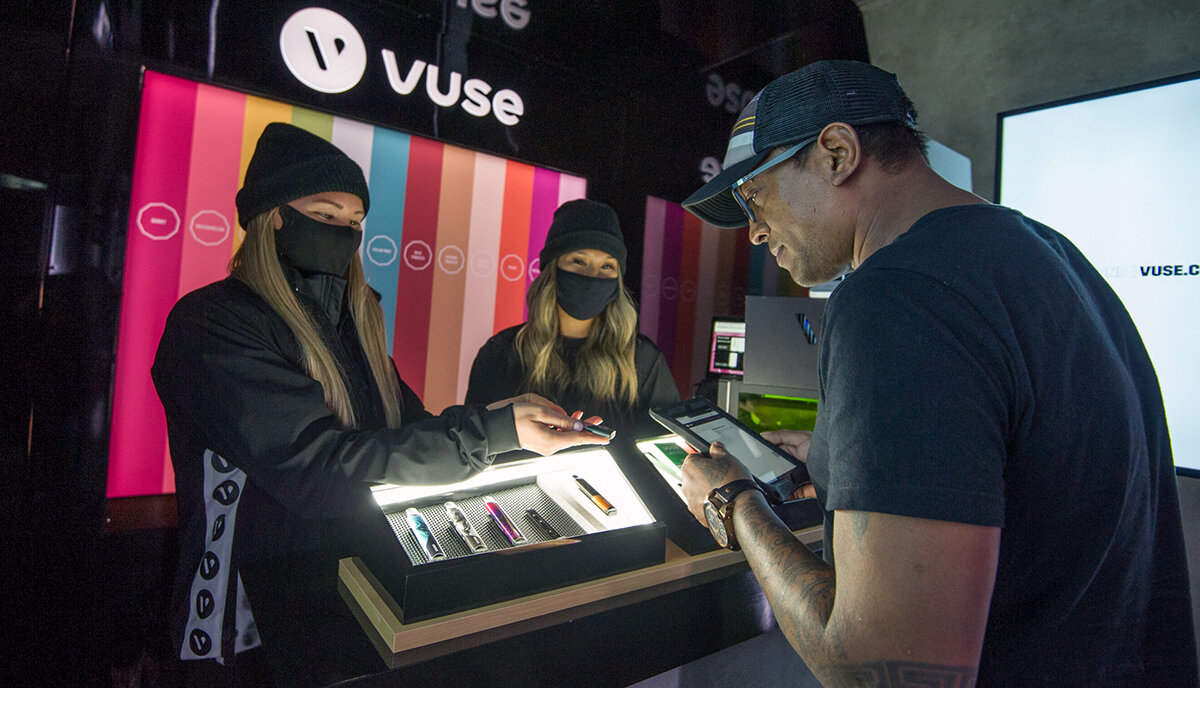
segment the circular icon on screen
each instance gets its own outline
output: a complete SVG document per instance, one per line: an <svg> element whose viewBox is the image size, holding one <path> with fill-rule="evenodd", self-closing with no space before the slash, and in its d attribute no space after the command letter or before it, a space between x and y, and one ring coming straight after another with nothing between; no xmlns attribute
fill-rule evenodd
<svg viewBox="0 0 1200 710"><path fill-rule="evenodd" d="M180 228L181 222L178 212L168 204L160 202L153 202L147 204L140 209L137 215L136 224L143 235L153 240L167 240L174 236Z"/></svg>
<svg viewBox="0 0 1200 710"><path fill-rule="evenodd" d="M366 246L366 254L371 263L380 266L388 266L396 260L398 253L397 245L388 235L377 235L369 240Z"/></svg>
<svg viewBox="0 0 1200 710"><path fill-rule="evenodd" d="M465 256L460 248L455 245L447 245L440 250L438 257L438 263L439 267L444 273L451 274L455 274L461 271L465 265Z"/></svg>
<svg viewBox="0 0 1200 710"><path fill-rule="evenodd" d="M403 249L403 258L406 265L413 270L420 271L429 267L432 262L432 252L429 246L426 242L420 240L416 240L411 242L406 243Z"/></svg>
<svg viewBox="0 0 1200 710"><path fill-rule="evenodd" d="M192 217L189 227L192 236L195 241L205 246L216 246L226 241L230 232L230 226L226 217L220 212L213 210L205 210L197 213Z"/></svg>
<svg viewBox="0 0 1200 710"><path fill-rule="evenodd" d="M518 254L507 254L501 261L499 269L504 279L511 282L515 282L523 278L525 271L525 267L524 260Z"/></svg>

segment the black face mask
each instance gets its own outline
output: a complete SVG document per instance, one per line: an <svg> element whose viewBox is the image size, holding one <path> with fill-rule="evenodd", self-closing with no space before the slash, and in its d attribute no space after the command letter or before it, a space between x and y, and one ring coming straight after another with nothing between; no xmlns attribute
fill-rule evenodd
<svg viewBox="0 0 1200 710"><path fill-rule="evenodd" d="M362 240L362 232L349 225L333 225L310 218L288 205L284 205L279 211L283 226L276 230L276 246L281 259L288 264L305 273L322 273L343 277Z"/></svg>
<svg viewBox="0 0 1200 710"><path fill-rule="evenodd" d="M600 314L610 302L617 298L618 278L591 277L560 269L557 273L557 291L558 303L568 315L578 320L589 320Z"/></svg>

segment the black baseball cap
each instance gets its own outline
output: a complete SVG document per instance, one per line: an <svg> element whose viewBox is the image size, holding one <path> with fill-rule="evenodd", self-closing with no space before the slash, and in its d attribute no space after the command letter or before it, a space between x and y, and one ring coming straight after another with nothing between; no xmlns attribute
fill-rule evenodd
<svg viewBox="0 0 1200 710"><path fill-rule="evenodd" d="M735 228L747 225L747 217L731 194L731 186L761 164L772 149L781 146L804 145L814 140L829 123L843 122L852 126L899 122L915 129L916 117L912 105L893 74L869 64L850 60L826 60L813 63L772 81L749 102L733 126L721 172L683 202L685 208L706 222L724 228Z"/></svg>

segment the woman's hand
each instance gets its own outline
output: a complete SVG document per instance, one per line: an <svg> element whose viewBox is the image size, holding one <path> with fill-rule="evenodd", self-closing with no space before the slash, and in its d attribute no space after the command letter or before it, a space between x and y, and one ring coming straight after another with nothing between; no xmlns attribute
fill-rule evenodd
<svg viewBox="0 0 1200 710"><path fill-rule="evenodd" d="M521 448L544 455L549 455L569 447L588 444L609 444L609 439L583 431L584 422L569 416L559 407L526 401L514 403L512 407L518 438Z"/></svg>
<svg viewBox="0 0 1200 710"><path fill-rule="evenodd" d="M603 420L597 415L581 421L582 410L568 416L562 407L537 394L526 393L488 405L487 409L497 409L512 404L519 443L523 449L546 455L552 454L564 448L587 444L608 444L608 439L583 431L584 423L599 424Z"/></svg>

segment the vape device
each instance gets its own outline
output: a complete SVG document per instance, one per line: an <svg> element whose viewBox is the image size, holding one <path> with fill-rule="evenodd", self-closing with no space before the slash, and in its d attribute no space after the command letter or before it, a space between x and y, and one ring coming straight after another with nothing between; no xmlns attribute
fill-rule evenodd
<svg viewBox="0 0 1200 710"><path fill-rule="evenodd" d="M445 554L434 537L425 519L416 508L407 508L404 513L409 526L413 532L425 553L431 561L446 558Z"/></svg>
<svg viewBox="0 0 1200 710"><path fill-rule="evenodd" d="M584 431L612 440L615 435L615 431L611 429L598 424L584 424Z"/></svg>
<svg viewBox="0 0 1200 710"><path fill-rule="evenodd" d="M509 540L512 544L517 545L525 543L526 539L522 532L515 525L496 501L490 496L484 496L482 500L490 515L502 532Z"/></svg>
<svg viewBox="0 0 1200 710"><path fill-rule="evenodd" d="M618 510L594 488L585 480L577 475L573 475L574 480L582 492L602 511L608 516L616 515Z"/></svg>
<svg viewBox="0 0 1200 710"><path fill-rule="evenodd" d="M455 530L469 549L473 552L482 552L488 549L486 544L482 538L475 530L463 510L452 501L448 501L443 504Z"/></svg>
<svg viewBox="0 0 1200 710"><path fill-rule="evenodd" d="M531 508L526 510L526 518L539 530L550 539L557 539L563 536L536 510Z"/></svg>

